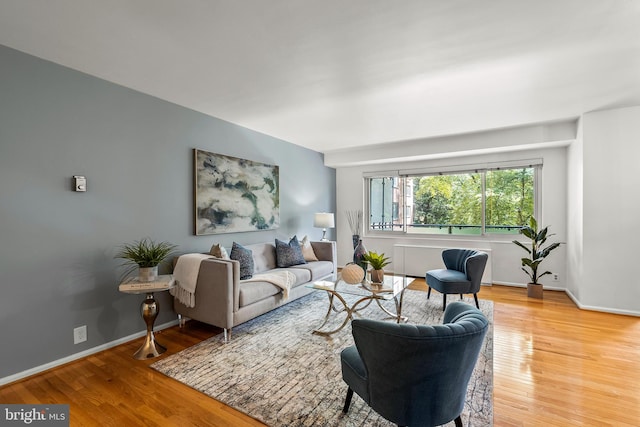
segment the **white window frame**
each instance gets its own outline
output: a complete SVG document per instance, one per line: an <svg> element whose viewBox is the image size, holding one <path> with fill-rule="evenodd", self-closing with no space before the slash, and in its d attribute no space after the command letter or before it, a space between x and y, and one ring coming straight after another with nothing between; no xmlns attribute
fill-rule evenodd
<svg viewBox="0 0 640 427"><path fill-rule="evenodd" d="M446 167L369 172L363 173L363 183L365 210L364 220L365 235L378 237L383 236L398 236L452 238L474 238L490 236L505 236L510 237L515 234L486 233L486 172L492 170L534 168L534 202L533 213L536 218L540 218L541 208L541 195L542 169L543 163L542 159L528 159L508 162L487 163L476 165L462 165ZM481 214L482 220L480 235L465 234L461 235L421 233L408 232L407 216L408 212L406 196L407 184L407 179L418 176L473 173L482 173L482 210ZM401 192L403 219L402 229L388 231L371 229L370 194L370 180L374 178L397 178L402 181Z"/></svg>

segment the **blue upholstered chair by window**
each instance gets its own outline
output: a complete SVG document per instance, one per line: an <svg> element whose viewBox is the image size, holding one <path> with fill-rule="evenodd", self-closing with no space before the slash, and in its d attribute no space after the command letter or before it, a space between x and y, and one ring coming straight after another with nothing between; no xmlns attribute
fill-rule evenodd
<svg viewBox="0 0 640 427"><path fill-rule="evenodd" d="M443 294L443 311L446 307L446 294L460 294L461 299L464 294L473 294L477 308L479 308L477 293L480 289L481 281L485 268L489 256L484 252L466 249L447 249L442 252L442 256L446 269L431 270L426 272L426 282L429 287L427 297L429 299L432 288Z"/></svg>
<svg viewBox="0 0 640 427"><path fill-rule="evenodd" d="M461 302L450 303L444 314L443 325L422 325L400 324L367 319L356 319L352 321L352 329L355 345L344 349L341 353L342 376L348 387L343 413L347 414L354 391L374 410L384 418L401 426L437 426L455 420L456 426L463 426L460 415L463 409L468 384L488 328L488 322L484 314L471 305Z"/></svg>

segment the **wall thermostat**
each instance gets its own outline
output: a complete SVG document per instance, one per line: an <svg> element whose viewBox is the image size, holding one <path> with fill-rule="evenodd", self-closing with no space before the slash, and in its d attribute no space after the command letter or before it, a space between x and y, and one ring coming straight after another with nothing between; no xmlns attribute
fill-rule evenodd
<svg viewBox="0 0 640 427"><path fill-rule="evenodd" d="M74 191L79 192L85 192L87 191L86 186L86 178L83 176L74 176Z"/></svg>

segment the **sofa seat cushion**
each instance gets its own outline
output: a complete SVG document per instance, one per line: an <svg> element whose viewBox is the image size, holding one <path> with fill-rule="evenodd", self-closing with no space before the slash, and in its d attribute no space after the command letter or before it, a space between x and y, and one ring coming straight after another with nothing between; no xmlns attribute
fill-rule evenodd
<svg viewBox="0 0 640 427"><path fill-rule="evenodd" d="M289 267L289 271L300 270L306 270L310 272L310 279L307 281L314 281L319 280L333 273L334 266L332 262L328 261L312 261L305 264L294 266Z"/></svg>
<svg viewBox="0 0 640 427"><path fill-rule="evenodd" d="M304 269L299 269L291 267L286 268L276 268L271 271L277 271L281 270L288 271L292 273L296 276L295 284L292 285L292 288L307 283L311 280L311 271Z"/></svg>
<svg viewBox="0 0 640 427"><path fill-rule="evenodd" d="M270 282L266 281L249 281L240 283L239 290L239 306L243 307L272 296L282 293L282 289ZM294 284L290 287L293 288L308 283L311 278L311 274L310 270L286 268L276 268L263 273L282 271L288 271L295 275L296 279Z"/></svg>
<svg viewBox="0 0 640 427"><path fill-rule="evenodd" d="M239 285L239 306L243 307L264 299L278 294L282 292L282 289L275 285L269 282L245 282Z"/></svg>

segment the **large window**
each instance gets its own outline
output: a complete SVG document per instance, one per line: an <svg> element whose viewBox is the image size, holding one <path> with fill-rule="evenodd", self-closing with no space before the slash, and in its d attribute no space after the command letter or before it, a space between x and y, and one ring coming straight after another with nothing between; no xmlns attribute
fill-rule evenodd
<svg viewBox="0 0 640 427"><path fill-rule="evenodd" d="M369 184L370 195L369 193L370 207L369 225L372 230L402 231L403 227L403 211L404 205L403 200L403 179L399 177L381 177L370 179Z"/></svg>
<svg viewBox="0 0 640 427"><path fill-rule="evenodd" d="M368 228L372 231L402 232L406 233L476 235L492 233L515 234L526 222L530 216L535 216L535 191L538 166L477 170L469 172L454 172L416 175L376 176L367 178L369 210L368 215Z"/></svg>
<svg viewBox="0 0 640 427"><path fill-rule="evenodd" d="M535 205L534 200L535 172L534 168L498 170L487 171L485 175L486 182L485 199L485 224L486 232L499 233L512 233L515 227L516 232L526 223L531 216L535 216L534 209Z"/></svg>

